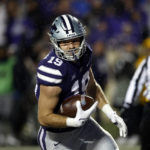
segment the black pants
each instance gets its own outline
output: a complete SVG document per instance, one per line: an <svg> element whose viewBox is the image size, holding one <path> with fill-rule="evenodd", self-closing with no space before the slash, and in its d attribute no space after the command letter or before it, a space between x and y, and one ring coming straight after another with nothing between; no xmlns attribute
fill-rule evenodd
<svg viewBox="0 0 150 150"><path fill-rule="evenodd" d="M148 103L144 105L144 106L141 122L139 128L140 132L141 142L141 150L150 150L150 103Z"/></svg>
<svg viewBox="0 0 150 150"><path fill-rule="evenodd" d="M140 136L141 144L141 150L150 150L150 103L146 103L145 105L140 105L140 104L129 109L126 109L121 115L125 122L128 128L128 137L132 136L134 134L138 134Z"/></svg>
<svg viewBox="0 0 150 150"><path fill-rule="evenodd" d="M139 136L139 128L143 114L143 107L144 109L143 105L139 104L137 105L132 107L128 109L124 109L121 113L121 116L124 120L127 126L128 130L128 137L133 136L131 135L138 134Z"/></svg>

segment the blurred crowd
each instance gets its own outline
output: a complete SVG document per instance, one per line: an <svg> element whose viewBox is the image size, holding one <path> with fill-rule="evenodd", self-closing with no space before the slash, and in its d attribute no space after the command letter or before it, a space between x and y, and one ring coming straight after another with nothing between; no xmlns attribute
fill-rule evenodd
<svg viewBox="0 0 150 150"><path fill-rule="evenodd" d="M78 17L87 29L87 40L93 49L93 61L92 66L96 80L100 83L108 98L116 109L120 109L123 101L128 84L136 68L143 58L149 54L150 50L150 0L0 0L0 145L36 144L36 136L38 127L36 110L37 102L34 95L35 77L36 68L38 63L52 48L47 33L49 32L50 26L54 18L62 14L68 13ZM96 118L100 123L101 119L98 110L96 113Z"/></svg>

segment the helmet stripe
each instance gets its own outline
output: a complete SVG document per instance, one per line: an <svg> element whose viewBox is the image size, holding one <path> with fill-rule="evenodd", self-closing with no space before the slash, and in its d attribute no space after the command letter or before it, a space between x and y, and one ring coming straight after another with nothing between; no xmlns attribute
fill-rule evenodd
<svg viewBox="0 0 150 150"><path fill-rule="evenodd" d="M63 15L59 17L62 19L64 26L66 29L67 30L65 30L68 35L68 30L64 17L63 19Z"/></svg>
<svg viewBox="0 0 150 150"><path fill-rule="evenodd" d="M67 16L65 15L61 15L64 17L68 30L71 30L71 26Z"/></svg>
<svg viewBox="0 0 150 150"><path fill-rule="evenodd" d="M67 16L68 15L62 15L63 18L66 26L65 25L66 29L66 33L68 34L68 32L72 32L72 30L70 22Z"/></svg>
<svg viewBox="0 0 150 150"><path fill-rule="evenodd" d="M72 33L73 31L74 33L74 29L72 21L69 15L67 15L67 17L71 26Z"/></svg>

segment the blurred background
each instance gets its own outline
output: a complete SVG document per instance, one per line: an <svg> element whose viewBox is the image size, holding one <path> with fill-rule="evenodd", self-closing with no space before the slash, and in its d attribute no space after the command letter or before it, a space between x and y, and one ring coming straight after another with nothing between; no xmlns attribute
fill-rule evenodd
<svg viewBox="0 0 150 150"><path fill-rule="evenodd" d="M47 33L49 32L50 26L55 17L65 13L68 13L75 16L80 19L83 24L87 27L87 40L93 49L93 61L92 66L96 80L102 87L114 109L119 113L122 105L129 82L134 72L138 65L150 52L150 0L0 0L0 146L37 145L36 136L38 131L37 112L37 102L34 95L34 92L36 69L38 63L52 48ZM117 141L118 135L118 131L115 126L110 123L101 112L97 110L94 116L99 123L113 135L113 136Z"/></svg>

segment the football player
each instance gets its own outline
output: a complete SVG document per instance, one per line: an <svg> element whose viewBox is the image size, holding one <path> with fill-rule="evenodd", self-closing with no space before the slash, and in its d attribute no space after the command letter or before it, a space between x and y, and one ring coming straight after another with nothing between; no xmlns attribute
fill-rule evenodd
<svg viewBox="0 0 150 150"><path fill-rule="evenodd" d="M129 131L129 137L135 134L140 134L141 144L141 150L149 150L150 148L149 140L150 130L150 86L150 56L149 56L143 60L138 67L133 76L131 80L128 88L126 93L123 105L123 109L122 110L121 115L124 119L128 127ZM141 95L142 93L142 97Z"/></svg>
<svg viewBox="0 0 150 150"><path fill-rule="evenodd" d="M68 150L117 150L119 149L116 143L110 134L101 127L91 116L91 114L97 105L102 110L115 125L119 128L121 136L125 137L127 133L127 129L125 124L123 120L113 110L109 104L100 86L96 82L93 76L91 68L91 59L92 51L88 44L86 43L85 38L86 33L85 28L77 18L68 14L64 14L56 18L52 24L49 35L50 36L50 40L54 48L54 50L47 55L39 64L37 70L37 82L35 90L36 96L38 100L38 120L41 126L40 127L38 135L38 141L40 146L42 150L57 150L55 149ZM59 107L62 102L68 97L77 94L87 94L97 100L88 110L84 111L82 110L81 105L78 100L76 104L77 110L76 116L73 118L65 116L58 114Z"/></svg>

